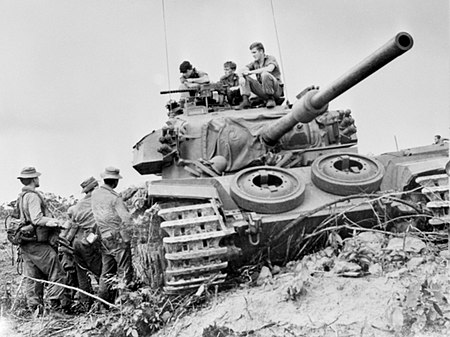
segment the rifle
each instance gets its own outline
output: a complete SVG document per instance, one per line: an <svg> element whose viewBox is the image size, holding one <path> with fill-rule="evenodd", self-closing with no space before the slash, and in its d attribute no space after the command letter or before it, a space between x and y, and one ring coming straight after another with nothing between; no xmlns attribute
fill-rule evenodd
<svg viewBox="0 0 450 337"><path fill-rule="evenodd" d="M11 258L12 266L14 266L14 246L11 242ZM5 233L7 233L8 227L8 221L11 216L12 215L9 215L5 218L4 223L5 229Z"/></svg>

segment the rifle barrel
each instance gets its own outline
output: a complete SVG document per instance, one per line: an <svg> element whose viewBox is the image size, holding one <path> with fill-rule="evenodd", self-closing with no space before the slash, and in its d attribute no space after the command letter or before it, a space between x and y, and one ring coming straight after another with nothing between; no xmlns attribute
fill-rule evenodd
<svg viewBox="0 0 450 337"><path fill-rule="evenodd" d="M195 92L199 89L179 89L175 90L170 90L164 91L160 91L160 94L164 94L179 93L191 92Z"/></svg>

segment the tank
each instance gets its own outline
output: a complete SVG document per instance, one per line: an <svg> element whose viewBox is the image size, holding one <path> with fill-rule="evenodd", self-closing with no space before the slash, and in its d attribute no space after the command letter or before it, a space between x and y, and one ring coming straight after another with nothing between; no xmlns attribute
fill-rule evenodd
<svg viewBox="0 0 450 337"><path fill-rule="evenodd" d="M329 85L321 89L311 86L300 92L295 103L269 109L257 106L247 110L234 111L224 100L224 88L218 84L204 85L197 90L188 92L183 105L171 100L167 106L169 118L165 126L146 135L133 148L133 167L141 174L156 174L162 178L148 183L148 201L154 216L148 217L152 228L150 269L155 272L162 271L164 275L164 290L173 293L196 289L202 284L210 285L223 283L230 269L258 259L280 264L298 258L306 248L303 243L304 236L328 221L332 215L337 215L334 221L353 221L362 226L373 226L377 209L366 200L388 190L399 191L408 195L409 200L403 200L400 194L377 203L387 217L411 212L411 203L419 201L431 207L430 219L442 219L448 215L448 194L440 186L448 183L443 174L448 154L448 144L427 147L373 157L357 154L357 130L350 110L328 110L328 103L413 47L413 39L407 32L400 32L372 54ZM417 191L413 196L408 190ZM181 91L166 91L161 94Z"/></svg>

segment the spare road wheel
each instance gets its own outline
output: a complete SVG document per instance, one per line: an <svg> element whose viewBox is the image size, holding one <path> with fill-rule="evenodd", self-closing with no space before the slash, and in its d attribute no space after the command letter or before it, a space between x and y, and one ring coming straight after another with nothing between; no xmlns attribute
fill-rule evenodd
<svg viewBox="0 0 450 337"><path fill-rule="evenodd" d="M353 153L334 153L318 157L313 163L311 167L311 178L313 183L322 190L333 194L345 196L362 193L370 193L378 190L384 174L384 167L378 160L366 156Z"/></svg>
<svg viewBox="0 0 450 337"><path fill-rule="evenodd" d="M298 176L291 171L277 167L265 166L259 166L246 169L236 174L233 179L230 186L230 192L231 196L238 206L246 210L261 213L268 213L272 214L284 212L291 210L300 205L304 197L305 185Z"/></svg>

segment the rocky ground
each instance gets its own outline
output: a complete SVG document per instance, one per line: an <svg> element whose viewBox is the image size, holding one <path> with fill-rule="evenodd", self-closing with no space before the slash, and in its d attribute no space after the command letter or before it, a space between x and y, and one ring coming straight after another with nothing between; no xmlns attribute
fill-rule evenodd
<svg viewBox="0 0 450 337"><path fill-rule="evenodd" d="M138 297L142 299L143 291L128 294L127 300L134 305L120 305L121 310L113 310L107 313L92 312L76 316L49 314L42 317L24 316L20 314L23 304L21 292L17 292L21 279L11 265L9 244L2 244L0 248L0 280L2 299L0 326L0 336L149 336L150 332L163 327L153 336L204 336L208 337L231 336L450 336L450 306L447 300L450 296L448 253L409 235L397 238L384 234L367 232L345 241L338 254L334 248L330 247L280 268L276 266L247 269L240 285L229 290L216 292L214 288L200 289L197 294L183 299L184 304L175 309L168 299L162 298L165 303L151 306L145 301L136 301ZM7 310L16 301L14 311Z"/></svg>

